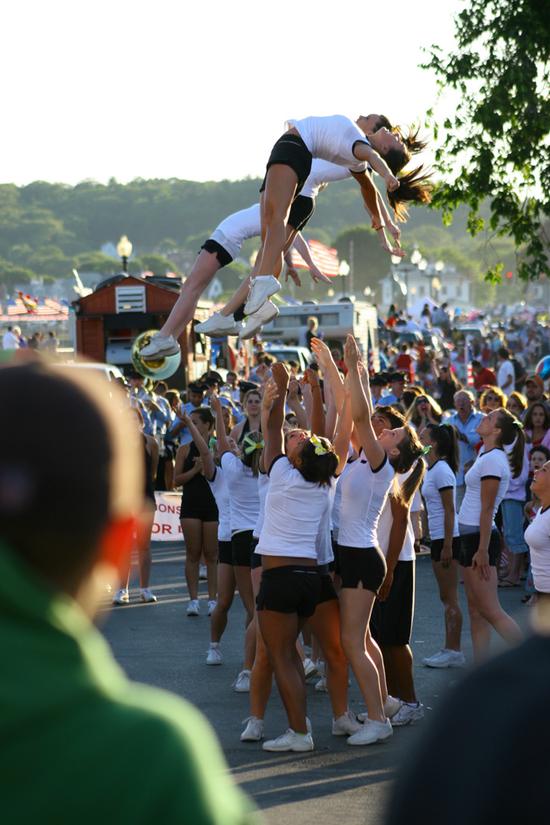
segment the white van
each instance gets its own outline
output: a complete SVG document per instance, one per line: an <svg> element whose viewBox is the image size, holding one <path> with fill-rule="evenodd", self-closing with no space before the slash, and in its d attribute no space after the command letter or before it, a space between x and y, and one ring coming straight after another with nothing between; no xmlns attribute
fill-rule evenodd
<svg viewBox="0 0 550 825"><path fill-rule="evenodd" d="M334 303L307 303L279 306L279 315L262 328L262 337L264 341L301 345L304 341L308 318L315 317L318 321L320 333L329 347L337 346L342 352L347 334L354 334L365 357L369 357L369 365L372 370L379 371L378 320L376 307L365 302L345 299Z"/></svg>

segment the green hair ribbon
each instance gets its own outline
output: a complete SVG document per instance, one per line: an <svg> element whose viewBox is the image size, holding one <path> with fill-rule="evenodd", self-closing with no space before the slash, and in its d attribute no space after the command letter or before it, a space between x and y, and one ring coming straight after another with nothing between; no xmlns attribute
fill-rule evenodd
<svg viewBox="0 0 550 825"><path fill-rule="evenodd" d="M428 454L431 451L432 447L431 445L428 445L423 447L421 454L424 456Z"/></svg>
<svg viewBox="0 0 550 825"><path fill-rule="evenodd" d="M257 449L261 450L264 446L264 440L256 441L254 440L247 434L243 440L244 450L244 454L248 455L252 454Z"/></svg>
<svg viewBox="0 0 550 825"><path fill-rule="evenodd" d="M324 455L331 451L325 447L319 437L313 434L310 438L310 443L314 446L315 450L315 455L319 456Z"/></svg>

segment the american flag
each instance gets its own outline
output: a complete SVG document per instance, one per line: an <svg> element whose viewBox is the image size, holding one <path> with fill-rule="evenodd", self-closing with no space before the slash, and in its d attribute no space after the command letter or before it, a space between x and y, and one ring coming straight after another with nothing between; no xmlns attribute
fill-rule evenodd
<svg viewBox="0 0 550 825"><path fill-rule="evenodd" d="M317 240L307 240L313 260L324 275L331 277L339 276L339 261L336 249L328 247ZM291 250L291 257L292 265L297 269L307 269L308 267L299 253L293 247Z"/></svg>

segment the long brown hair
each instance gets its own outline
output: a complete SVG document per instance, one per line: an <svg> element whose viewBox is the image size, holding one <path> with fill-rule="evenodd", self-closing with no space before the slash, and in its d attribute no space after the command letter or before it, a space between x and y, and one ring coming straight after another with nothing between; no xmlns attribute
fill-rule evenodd
<svg viewBox="0 0 550 825"><path fill-rule="evenodd" d="M427 204L431 202L432 193L433 187L430 181L432 173L424 171L424 167L421 165L413 169L397 176L399 180L399 187L395 190L388 193L388 199L397 220L401 222L406 222L408 215L408 210L405 204L409 202L413 202ZM388 155L385 159L393 172L392 164ZM400 151L392 149L389 154Z"/></svg>
<svg viewBox="0 0 550 825"><path fill-rule="evenodd" d="M499 441L502 446L513 445L512 449L508 454L508 458L514 479L520 475L523 465L525 446L525 435L522 424L515 416L505 409L501 407L497 426L501 433Z"/></svg>
<svg viewBox="0 0 550 825"><path fill-rule="evenodd" d="M425 464L422 458L424 448L414 430L405 424L405 435L397 446L399 453L396 457L388 457L390 462L396 473L403 474L408 472L414 467L402 484L395 483L392 495L404 505L408 505L420 485L425 473Z"/></svg>

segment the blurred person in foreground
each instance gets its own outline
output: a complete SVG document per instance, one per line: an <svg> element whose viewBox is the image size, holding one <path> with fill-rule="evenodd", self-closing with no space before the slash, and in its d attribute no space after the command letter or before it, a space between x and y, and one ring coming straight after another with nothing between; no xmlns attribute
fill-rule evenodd
<svg viewBox="0 0 550 825"><path fill-rule="evenodd" d="M226 774L227 767L210 727L195 708L166 692L129 682L91 621L105 598L107 585L119 582L139 533L143 499L143 456L137 427L123 397L110 399L100 381L85 370L62 373L39 362L0 367L0 508L0 643L5 665L1 681L0 726L0 787L3 823L77 823L116 822L217 824L250 823L256 819L245 799ZM38 397L49 400L36 420L34 400ZM80 445L78 451L58 451L61 442ZM16 430L27 433L24 439L13 439Z"/></svg>

